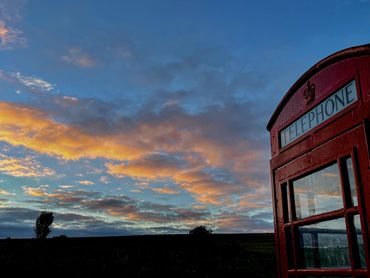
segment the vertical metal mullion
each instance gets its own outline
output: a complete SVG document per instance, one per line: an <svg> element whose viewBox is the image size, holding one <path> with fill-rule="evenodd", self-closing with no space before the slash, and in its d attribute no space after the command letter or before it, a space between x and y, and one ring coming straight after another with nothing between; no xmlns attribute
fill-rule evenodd
<svg viewBox="0 0 370 278"><path fill-rule="evenodd" d="M367 165L370 166L370 122L368 118L365 118L363 121L364 132L365 138L365 142L366 146L365 147L367 151Z"/></svg>
<svg viewBox="0 0 370 278"><path fill-rule="evenodd" d="M347 222L346 220L347 229L349 229L351 240L352 245L351 243L350 249L353 261L352 266L353 269L359 269L361 264L360 256L359 251L357 237L356 231L354 225L354 218L355 214L348 214L346 218Z"/></svg>
<svg viewBox="0 0 370 278"><path fill-rule="evenodd" d="M360 219L361 228L364 245L365 258L367 266L366 266L368 270L370 267L370 256L369 251L370 253L369 240L368 235L369 235L368 231L367 222L365 221L366 217L366 214L363 205L363 191L361 190L362 180L361 182L360 169L358 151L356 145L353 149L351 154L352 160L353 169L355 178L355 186L357 193L357 197L358 207Z"/></svg>
<svg viewBox="0 0 370 278"><path fill-rule="evenodd" d="M294 194L293 184L292 181L288 181L287 188L288 186L289 194L290 211L291 213L291 221L295 221L297 220L296 215L295 201Z"/></svg>
<svg viewBox="0 0 370 278"><path fill-rule="evenodd" d="M298 257L297 259L298 251L298 247L299 241L298 230L295 224L294 223L296 219L296 213L294 196L294 192L293 185L292 181L288 181L287 185L288 189L289 197L288 195L289 200L291 217L290 224L292 243L292 256L294 269L297 270L298 268Z"/></svg>
<svg viewBox="0 0 370 278"><path fill-rule="evenodd" d="M347 166L345 162L346 157L341 157L343 158L338 158L337 161L339 168L340 177L342 194L343 206L345 210L353 206L352 195L349 183L349 178Z"/></svg>
<svg viewBox="0 0 370 278"><path fill-rule="evenodd" d="M354 237L355 234L353 222L353 217L347 213L347 209L353 206L352 198L351 193L349 182L348 170L345 161L346 157L342 157L337 159L337 164L338 162L341 184L342 196L343 200L344 212L344 217L346 228L347 239L349 248L349 254L352 271L359 265L358 248L355 246L357 241Z"/></svg>

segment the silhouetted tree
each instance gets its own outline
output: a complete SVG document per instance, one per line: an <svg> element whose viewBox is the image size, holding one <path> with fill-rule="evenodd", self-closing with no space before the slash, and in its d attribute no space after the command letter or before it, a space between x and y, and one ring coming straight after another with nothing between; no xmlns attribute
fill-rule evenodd
<svg viewBox="0 0 370 278"><path fill-rule="evenodd" d="M190 230L189 233L191 235L208 235L213 233L213 232L210 228L209 230L206 226L200 225L202 226L198 226Z"/></svg>
<svg viewBox="0 0 370 278"><path fill-rule="evenodd" d="M42 211L38 217L37 217L34 230L36 238L39 239L45 239L51 231L52 225L54 218L53 214L52 212Z"/></svg>

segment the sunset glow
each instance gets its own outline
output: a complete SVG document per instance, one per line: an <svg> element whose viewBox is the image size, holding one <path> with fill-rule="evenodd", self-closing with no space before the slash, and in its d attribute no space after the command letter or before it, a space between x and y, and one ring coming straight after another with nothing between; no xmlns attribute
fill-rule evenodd
<svg viewBox="0 0 370 278"><path fill-rule="evenodd" d="M32 237L32 224L41 210L54 211L56 227L53 235L85 236L172 233L186 233L196 225L206 225L218 233L273 232L269 166L270 148L266 124L275 107L293 81L317 60L338 49L366 42L367 37L358 30L347 40L328 27L318 36L300 16L294 14L290 19L294 24L281 23L280 18L291 14L284 7L236 1L232 4L208 1L37 1L0 1L0 237ZM357 12L357 18L365 18L363 6L369 7L368 1L349 1ZM335 20L346 14L346 25L354 25L344 7L333 10ZM303 44L298 34L301 29L311 38L310 43ZM312 4L313 13L325 14L326 4L319 8ZM301 10L307 11L307 7L297 6ZM329 36L332 42L324 42ZM280 12L271 12L272 7Z"/></svg>

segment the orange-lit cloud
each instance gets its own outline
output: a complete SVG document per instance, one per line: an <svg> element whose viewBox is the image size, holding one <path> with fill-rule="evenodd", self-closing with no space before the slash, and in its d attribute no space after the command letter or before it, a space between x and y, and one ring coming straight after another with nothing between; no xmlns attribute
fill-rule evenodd
<svg viewBox="0 0 370 278"><path fill-rule="evenodd" d="M79 184L84 185L92 185L96 184L92 181L88 180L82 180L78 181Z"/></svg>
<svg viewBox="0 0 370 278"><path fill-rule="evenodd" d="M94 197L98 194L94 192L87 192L82 190L64 191L63 189L59 189L55 190L50 194L47 190L48 186L42 185L38 187L22 186L23 194L33 197L38 197L42 198L48 202L52 203L54 199L61 203L72 205L78 205L82 202L87 198Z"/></svg>
<svg viewBox="0 0 370 278"><path fill-rule="evenodd" d="M185 165L183 161L168 156L155 154L154 155L142 157L136 160L132 160L129 164L121 164L107 163L105 164L107 168L109 174L120 177L123 176L129 176L134 178L153 179L157 179L170 177L176 173L179 169L184 168Z"/></svg>
<svg viewBox="0 0 370 278"><path fill-rule="evenodd" d="M201 203L219 205L231 202L231 195L240 193L249 188L258 187L262 184L249 176L261 171L260 162L263 158L264 153L259 150L252 149L247 141L242 141L232 144L228 144L213 140L204 135L198 127L193 130L176 128L176 124L165 123L139 124L128 130L111 134L106 134L87 132L81 127L59 123L41 110L11 103L0 102L0 140L15 146L22 146L42 154L46 154L66 160L105 158L112 161L105 164L108 173L117 177L127 176L132 178L145 180L170 179L192 195ZM223 169L229 172L221 176L204 169Z"/></svg>
<svg viewBox="0 0 370 278"><path fill-rule="evenodd" d="M49 116L39 110L15 104L0 102L0 140L15 146L23 146L40 153L54 156L69 160L76 160L82 158L95 158L102 157L110 159L119 160L130 159L135 158L144 151L139 148L122 144L120 138L98 136L100 137L93 136L77 128L58 123L47 117Z"/></svg>
<svg viewBox="0 0 370 278"><path fill-rule="evenodd" d="M151 190L157 193L161 194L170 195L174 195L179 194L179 191L177 191L171 188L165 187L161 188L151 188Z"/></svg>
<svg viewBox="0 0 370 278"><path fill-rule="evenodd" d="M17 46L23 47L27 44L25 39L22 36L22 31L10 27L2 20L0 20L0 50L7 50Z"/></svg>
<svg viewBox="0 0 370 278"><path fill-rule="evenodd" d="M45 187L30 187L24 186L22 187L24 194L34 197L48 197L52 195L48 193L47 194Z"/></svg>
<svg viewBox="0 0 370 278"><path fill-rule="evenodd" d="M25 195L38 198L32 201L40 204L60 207L72 207L82 209L86 212L101 213L112 219L121 220L139 223L146 225L150 223L165 225L173 225L176 227L190 228L199 225L205 225L215 230L220 231L237 232L243 231L262 232L271 231L272 223L272 219L271 212L267 208L253 210L252 214L230 210L214 214L207 210L205 206L196 205L192 208L184 208L136 200L124 195L116 196L104 196L100 193L81 190L64 191L59 189L49 193L46 185L37 187L22 187Z"/></svg>
<svg viewBox="0 0 370 278"><path fill-rule="evenodd" d="M47 167L44 167L31 156L27 156L22 158L10 157L0 153L0 172L9 175L16 177L40 177L51 176L55 174L55 171Z"/></svg>
<svg viewBox="0 0 370 278"><path fill-rule="evenodd" d="M228 194L236 193L240 191L240 187L228 182L217 180L210 174L197 170L186 170L181 167L177 167L174 165L168 166L168 168L164 167L165 163L161 165L152 164L152 162L145 164L142 160L140 162L127 165L107 163L106 166L110 174L118 176L127 176L137 178L155 179L158 178L169 178L179 185L185 190L194 195L199 202L216 205L220 205L225 202L229 201L227 198Z"/></svg>
<svg viewBox="0 0 370 278"><path fill-rule="evenodd" d="M0 21L0 37L1 39L5 39L9 33L9 29L6 27L4 22L2 21Z"/></svg>
<svg viewBox="0 0 370 278"><path fill-rule="evenodd" d="M180 223L183 225L193 225L199 222L203 222L209 217L209 213L204 210L194 210L167 205L157 204L149 202L138 201L126 196L104 196L100 193L81 190L73 190L69 191L59 190L55 190L51 193L48 192L46 186L32 187L22 186L24 194L33 197L37 197L37 200L32 201L44 204L68 207L72 207L77 205L87 211L96 213L100 212L117 219L133 221L142 223L144 222L167 223Z"/></svg>
<svg viewBox="0 0 370 278"><path fill-rule="evenodd" d="M0 195L4 195L6 196L13 195L17 195L15 193L11 193L5 190L1 189L0 190Z"/></svg>

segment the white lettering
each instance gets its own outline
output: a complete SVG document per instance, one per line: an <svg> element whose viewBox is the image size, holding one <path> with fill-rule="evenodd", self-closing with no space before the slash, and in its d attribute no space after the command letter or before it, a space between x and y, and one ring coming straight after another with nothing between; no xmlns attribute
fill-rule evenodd
<svg viewBox="0 0 370 278"><path fill-rule="evenodd" d="M354 80L330 96L313 108L287 127L284 130L280 131L280 143L281 147L283 147L295 140L310 130L314 128L341 111L357 100L357 94L355 81Z"/></svg>

